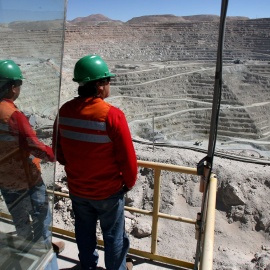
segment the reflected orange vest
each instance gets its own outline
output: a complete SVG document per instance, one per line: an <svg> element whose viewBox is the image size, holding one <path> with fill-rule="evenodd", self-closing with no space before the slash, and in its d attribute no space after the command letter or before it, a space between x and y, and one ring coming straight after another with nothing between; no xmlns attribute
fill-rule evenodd
<svg viewBox="0 0 270 270"><path fill-rule="evenodd" d="M40 164L40 159L36 158L21 148L20 148L18 135L10 133L9 122L12 115L15 111L19 111L14 105L9 103L2 99L0 102L0 187L17 190L27 189L40 182L41 177Z"/></svg>

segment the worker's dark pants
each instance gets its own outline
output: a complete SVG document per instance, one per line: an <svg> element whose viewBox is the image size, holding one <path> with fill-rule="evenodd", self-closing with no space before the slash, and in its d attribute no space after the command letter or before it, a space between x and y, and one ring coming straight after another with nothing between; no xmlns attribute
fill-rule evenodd
<svg viewBox="0 0 270 270"><path fill-rule="evenodd" d="M79 258L83 269L95 269L98 262L98 255L95 249L97 243L96 232L97 220L99 219L103 235L105 251L105 265L107 270L122 270L126 269L126 256L129 249L129 240L124 228L125 224L124 209L124 192L122 190L106 199L100 200L92 200L75 196L70 194L72 201L73 210L75 215L75 229L76 239L79 251Z"/></svg>
<svg viewBox="0 0 270 270"><path fill-rule="evenodd" d="M26 239L30 241L44 243L46 248L51 248L51 232L49 231L49 227L51 223L51 212L49 208L48 202L48 198L45 185L41 179L40 183L28 189L24 190L13 190L9 189L1 188L1 192L9 211L12 216L13 222L16 229L17 235ZM32 220L31 223L30 216Z"/></svg>

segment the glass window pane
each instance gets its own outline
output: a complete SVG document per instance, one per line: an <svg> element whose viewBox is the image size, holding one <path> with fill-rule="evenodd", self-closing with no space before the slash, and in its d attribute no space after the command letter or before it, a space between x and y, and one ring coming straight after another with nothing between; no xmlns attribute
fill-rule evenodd
<svg viewBox="0 0 270 270"><path fill-rule="evenodd" d="M0 53L0 173L0 210L1 214L0 225L0 236L1 254L5 254L0 259L1 269L20 269L37 268L52 250L51 238L52 210L55 163L51 146L52 128L58 108L64 35L66 0L51 0L47 1L35 0L20 1L16 0L8 1L0 1L0 36L1 40Z"/></svg>

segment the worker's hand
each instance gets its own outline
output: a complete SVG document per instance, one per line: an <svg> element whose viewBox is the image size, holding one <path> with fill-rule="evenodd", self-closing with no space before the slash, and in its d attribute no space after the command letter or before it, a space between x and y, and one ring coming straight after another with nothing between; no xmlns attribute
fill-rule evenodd
<svg viewBox="0 0 270 270"><path fill-rule="evenodd" d="M132 189L133 188L128 188L128 187L124 185L123 188L124 193L126 193Z"/></svg>

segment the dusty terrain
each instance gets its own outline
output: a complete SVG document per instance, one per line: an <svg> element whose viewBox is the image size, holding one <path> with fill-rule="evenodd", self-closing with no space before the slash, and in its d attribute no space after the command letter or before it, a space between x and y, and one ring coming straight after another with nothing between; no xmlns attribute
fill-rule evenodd
<svg viewBox="0 0 270 270"><path fill-rule="evenodd" d="M269 191L270 187L269 176L269 166L244 163L216 157L214 163L214 171L218 178L217 204L215 230L214 269L267 269L256 266L270 264L269 221ZM199 177L165 172L161 175L162 183L160 212L196 219L196 213L200 212L201 200L201 194L199 190ZM193 262L196 248L195 231L194 225L161 220L159 224L158 253L163 255ZM134 143L138 160L153 161L191 167L195 167L199 160L204 157L204 154L184 149L157 147L148 146ZM152 210L153 182L153 171L139 167L138 178L135 188L126 195L126 205L148 210ZM130 237L132 247L150 251L151 218L145 216L126 212L126 228ZM69 200L56 198L54 217L54 226L74 231L74 222L71 207ZM65 176L62 166L57 166L56 179L57 190L67 193Z"/></svg>

